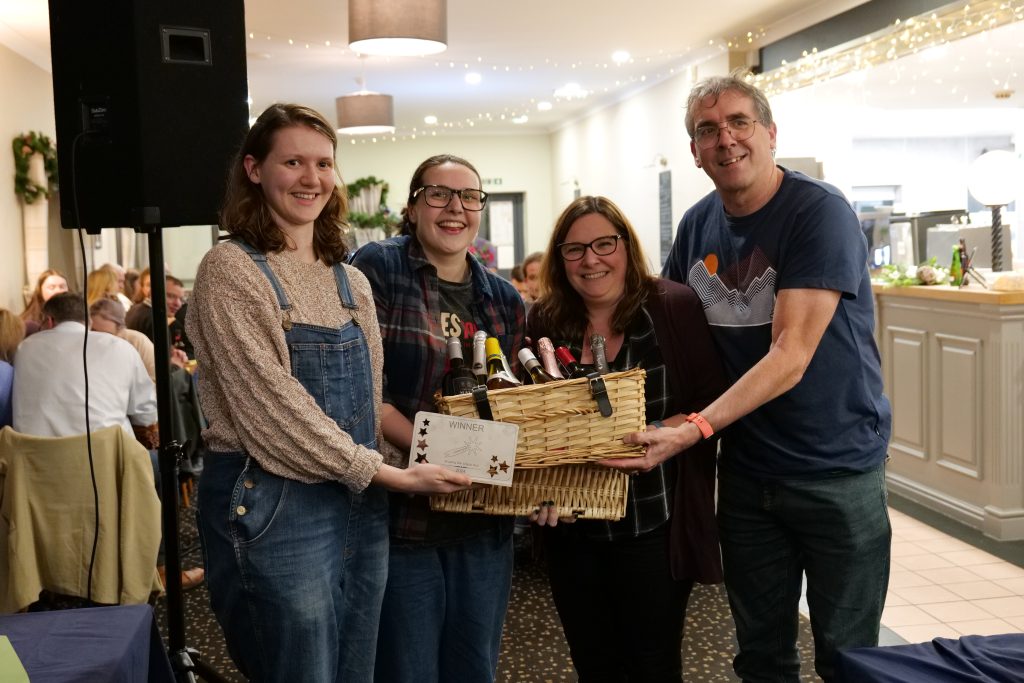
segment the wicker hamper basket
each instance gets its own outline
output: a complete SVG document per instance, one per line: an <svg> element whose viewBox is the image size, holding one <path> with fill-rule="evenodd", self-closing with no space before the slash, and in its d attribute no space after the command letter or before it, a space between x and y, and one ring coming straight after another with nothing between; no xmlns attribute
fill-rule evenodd
<svg viewBox="0 0 1024 683"><path fill-rule="evenodd" d="M622 436L645 428L644 369L636 369L601 376L612 410L611 416L603 417L591 392L591 381L585 378L539 385L531 385L488 392L488 400L494 420L515 423L520 427L512 487L487 486L431 498L431 507L436 510L503 515L528 515L543 501L554 501L561 514L574 514L578 517L615 520L625 515L628 477L621 472L590 463L603 458L643 455L643 447L623 445ZM473 395L437 397L438 412L465 417L479 417Z"/></svg>

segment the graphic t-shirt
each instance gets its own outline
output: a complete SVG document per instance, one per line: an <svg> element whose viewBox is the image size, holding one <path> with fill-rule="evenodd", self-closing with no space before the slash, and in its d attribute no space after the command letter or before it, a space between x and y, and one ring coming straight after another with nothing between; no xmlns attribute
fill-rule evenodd
<svg viewBox="0 0 1024 683"><path fill-rule="evenodd" d="M815 477L834 473L866 471L879 465L885 457L891 424L890 402L883 396L879 354L873 336L873 303L866 263L867 245L856 216L842 194L833 186L787 170L777 194L755 214L738 218L727 215L717 192L712 192L685 213L662 275L691 286L700 298L731 382L735 382L769 352L776 291L788 288L830 289L842 293L838 307L800 384L728 427L723 434L723 465L766 478Z"/></svg>
<svg viewBox="0 0 1024 683"><path fill-rule="evenodd" d="M466 365L471 367L473 359L472 354L473 335L481 328L473 318L471 307L473 299L472 281L468 280L463 283L454 283L439 279L438 283L440 306L440 326L444 337L458 337L462 342L463 359Z"/></svg>

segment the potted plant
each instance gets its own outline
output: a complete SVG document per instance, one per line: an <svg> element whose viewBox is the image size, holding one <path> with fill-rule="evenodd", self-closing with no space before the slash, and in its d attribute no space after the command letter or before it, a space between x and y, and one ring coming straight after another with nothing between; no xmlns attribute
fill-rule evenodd
<svg viewBox="0 0 1024 683"><path fill-rule="evenodd" d="M27 204L32 204L41 198L48 198L50 194L50 187L56 187L57 179L57 156L55 147L49 137L39 132L31 131L13 138L12 145L15 162L15 193ZM39 157L35 164L41 164L45 176L39 172L40 168L32 169L32 157L38 153Z"/></svg>

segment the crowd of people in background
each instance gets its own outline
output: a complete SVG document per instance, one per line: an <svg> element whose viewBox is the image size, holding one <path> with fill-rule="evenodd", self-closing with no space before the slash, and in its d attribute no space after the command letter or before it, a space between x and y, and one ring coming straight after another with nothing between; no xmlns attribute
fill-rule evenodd
<svg viewBox="0 0 1024 683"><path fill-rule="evenodd" d="M531 253L504 278L497 275L496 250L477 234L488 195L472 162L446 153L425 159L411 176L400 236L365 245L352 255L343 237L346 199L336 166L335 129L317 111L295 104L272 105L253 124L231 168L220 224L230 237L210 250L199 268L188 307L182 280L165 278L171 363L183 367L195 357L201 406L209 419L197 514L213 610L241 673L261 681L493 682L513 570L512 518L431 511L428 497L469 488L468 477L431 464L407 468L416 412L434 409L434 394L446 369L446 338L457 337L471 354L473 333L485 330L511 359L528 338L550 337L569 347L586 368L596 363L587 340L601 334L611 370L646 369L646 429L624 439L645 447L643 456L603 462L631 475L626 517L616 522L576 521L542 500L531 518L543 539L553 596L581 681L682 681L683 622L693 583L726 583L739 641L733 668L746 681L797 681L796 621L801 577L805 572L819 675L831 682L839 648L876 644L888 577L890 535L882 471L891 421L875 347L864 238L849 204L835 188L775 165L776 125L764 94L735 74L700 82L691 93L684 115L695 165L706 172L716 189L685 213L661 277L651 272L637 232L613 200L598 196L579 196L560 214L544 251ZM90 352L96 361L93 423L145 427L156 422L151 274L106 265L88 274L85 301L55 269L42 272L20 318L0 309L0 420L18 430L51 436L82 432L84 405L47 403L52 395L67 399L77 345L91 320ZM775 291L752 289L755 282L773 282Z"/></svg>

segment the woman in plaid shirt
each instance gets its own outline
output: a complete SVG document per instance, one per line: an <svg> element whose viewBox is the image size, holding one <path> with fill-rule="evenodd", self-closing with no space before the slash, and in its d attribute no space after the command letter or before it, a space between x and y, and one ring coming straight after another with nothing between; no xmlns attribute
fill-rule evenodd
<svg viewBox="0 0 1024 683"><path fill-rule="evenodd" d="M426 159L413 174L403 220L403 236L362 246L351 262L366 274L373 291L383 341L385 382L382 426L386 440L408 453L412 438L412 419L418 410L434 410L433 394L440 386L446 367L446 337L462 338L465 358L470 358L473 334L479 329L498 339L507 358L523 344L524 303L512 285L484 268L468 251L477 234L487 195L476 170L468 161L447 154ZM512 518L432 512L425 496L395 495L391 497L391 539L389 575L382 613L376 672L376 681L426 683L443 681L473 683L493 681L511 583L512 561Z"/></svg>
<svg viewBox="0 0 1024 683"><path fill-rule="evenodd" d="M682 680L681 645L686 606L694 581L713 584L722 580L714 513L715 443L704 440L687 451L641 470L638 457L605 461L636 476L631 477L625 518L614 522L590 520L543 530L552 591L580 681L641 681L651 683ZM724 376L699 299L689 287L651 276L637 234L617 206L604 197L581 197L572 202L558 219L542 264L542 296L530 311L528 334L533 340L545 336L570 348L585 367L594 361L588 341L593 333L604 335L610 370L646 369L645 400L649 429L680 424L693 412L704 408L725 389ZM534 517L539 524L557 526L557 510L543 505Z"/></svg>

